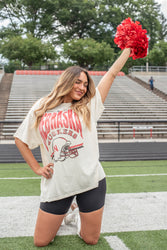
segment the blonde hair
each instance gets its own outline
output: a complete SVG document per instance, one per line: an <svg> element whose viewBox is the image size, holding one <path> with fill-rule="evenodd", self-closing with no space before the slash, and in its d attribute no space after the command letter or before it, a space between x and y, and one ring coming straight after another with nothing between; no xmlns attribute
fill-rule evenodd
<svg viewBox="0 0 167 250"><path fill-rule="evenodd" d="M58 106L62 103L64 102L64 100L65 96L69 94L72 89L74 84L79 76L83 71L86 75L88 80L88 84L87 91L83 97L78 101L73 100L72 105L71 103L71 108L77 115L81 115L87 127L90 129L90 108L88 104L93 96L95 95L95 86L93 80L85 69L78 66L73 66L68 68L62 73L62 74L56 83L52 91L47 96L42 98L41 106L36 110L35 111L36 119L35 123L35 127L37 128L40 122L42 117L45 112L54 108Z"/></svg>

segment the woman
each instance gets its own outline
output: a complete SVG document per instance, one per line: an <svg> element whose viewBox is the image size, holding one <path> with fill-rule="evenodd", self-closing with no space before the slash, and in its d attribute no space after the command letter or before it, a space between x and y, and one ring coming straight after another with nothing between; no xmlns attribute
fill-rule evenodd
<svg viewBox="0 0 167 250"><path fill-rule="evenodd" d="M106 189L105 175L99 160L98 146L96 124L104 108L103 104L116 75L124 65L130 55L130 49L126 48L110 69L101 80L96 89L91 78L86 70L77 66L68 68L60 77L53 90L48 96L41 99L34 105L21 125L15 133L15 142L25 160L36 174L42 176L41 181L41 201L37 219L34 237L34 244L37 246L45 246L49 244L56 235L67 212L70 207L75 196L79 210L81 225L79 232L80 237L88 244L96 244L99 240L104 205ZM30 150L40 145L43 167L41 167Z"/></svg>

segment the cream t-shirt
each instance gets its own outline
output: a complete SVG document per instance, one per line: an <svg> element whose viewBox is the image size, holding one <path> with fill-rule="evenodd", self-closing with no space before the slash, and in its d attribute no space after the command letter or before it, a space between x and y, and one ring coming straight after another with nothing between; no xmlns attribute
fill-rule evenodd
<svg viewBox="0 0 167 250"><path fill-rule="evenodd" d="M14 135L22 141L27 144L30 149L33 149L40 146L43 167L49 163L54 163L52 178L48 179L41 177L41 201L52 201L61 199L80 193L90 190L98 186L98 182L105 177L104 171L99 161L99 153L97 133L96 124L97 126L97 121L101 115L104 109L100 94L96 87L96 94L91 100L90 104L91 110L91 130L88 129L83 121L82 117L78 117L74 111L70 107L72 103L64 103L53 109L46 112L43 116L37 129L33 127L35 119L34 111L39 107L41 99L35 103L22 123Z"/></svg>

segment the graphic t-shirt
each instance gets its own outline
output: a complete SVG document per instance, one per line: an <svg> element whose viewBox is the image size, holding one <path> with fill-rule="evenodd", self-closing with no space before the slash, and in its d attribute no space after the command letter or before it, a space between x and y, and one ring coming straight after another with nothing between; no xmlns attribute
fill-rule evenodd
<svg viewBox="0 0 167 250"><path fill-rule="evenodd" d="M92 98L90 103L91 113L91 129L88 129L81 116L78 117L75 112L71 108L71 103L63 103L57 107L46 112L42 117L39 125L37 129L33 126L35 119L34 111L39 107L41 100L38 100L31 109L25 119L16 132L14 136L26 143L31 150L39 146L40 146L42 161L44 166L50 163L54 163L52 178L48 179L41 177L41 201L52 201L61 199L80 193L90 190L98 186L98 182L105 177L103 169L99 161L99 152L96 126L98 120L104 109L104 108L99 91L96 88L96 95Z"/></svg>

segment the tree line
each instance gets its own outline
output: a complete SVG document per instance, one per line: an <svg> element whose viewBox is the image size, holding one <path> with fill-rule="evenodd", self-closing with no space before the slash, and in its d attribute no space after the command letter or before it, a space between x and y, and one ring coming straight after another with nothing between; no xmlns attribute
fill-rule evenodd
<svg viewBox="0 0 167 250"><path fill-rule="evenodd" d="M144 29L146 29L149 37L149 55L145 58L135 61L130 59L123 70L127 71L128 67L135 65L144 65L148 59L150 65L166 65L167 61L167 20L160 10L160 5L154 0L84 0L14 0L4 0L0 2L0 21L8 20L8 26L1 26L0 33L0 54L5 58L9 60L9 64L18 64L18 67L27 66L32 67L36 65L50 64L60 69L63 69L70 65L76 64L91 69L107 69L115 59L115 58L120 51L114 43L114 38L117 26L127 17L131 17L133 21L139 21Z"/></svg>

